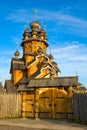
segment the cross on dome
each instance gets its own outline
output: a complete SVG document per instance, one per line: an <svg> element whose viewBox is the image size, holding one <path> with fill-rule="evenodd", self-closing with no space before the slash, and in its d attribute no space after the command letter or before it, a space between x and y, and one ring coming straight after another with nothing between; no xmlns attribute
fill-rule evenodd
<svg viewBox="0 0 87 130"><path fill-rule="evenodd" d="M34 10L34 21L36 21L37 17L38 10Z"/></svg>
<svg viewBox="0 0 87 130"><path fill-rule="evenodd" d="M25 31L28 27L28 23L29 23L27 19L25 26L24 25Z"/></svg>

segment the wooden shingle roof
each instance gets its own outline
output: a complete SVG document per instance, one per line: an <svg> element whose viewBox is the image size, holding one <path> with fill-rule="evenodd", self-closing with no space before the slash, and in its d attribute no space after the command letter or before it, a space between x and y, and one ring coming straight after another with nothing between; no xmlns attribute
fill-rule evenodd
<svg viewBox="0 0 87 130"><path fill-rule="evenodd" d="M5 88L7 93L17 93L17 89L16 86L14 86L11 80L5 80L5 84L4 88Z"/></svg>
<svg viewBox="0 0 87 130"><path fill-rule="evenodd" d="M64 86L68 86L72 85L73 86L77 85L78 81L78 77L76 76L72 76L74 77L59 77L52 79L48 78L36 79L31 79L29 82L28 86L26 87L53 87Z"/></svg>
<svg viewBox="0 0 87 130"><path fill-rule="evenodd" d="M28 78L25 76L20 80L19 79L18 84L25 84L29 82Z"/></svg>
<svg viewBox="0 0 87 130"><path fill-rule="evenodd" d="M24 70L26 67L24 63L23 59L17 59L13 58L11 62L10 72L13 70L11 69L15 69Z"/></svg>

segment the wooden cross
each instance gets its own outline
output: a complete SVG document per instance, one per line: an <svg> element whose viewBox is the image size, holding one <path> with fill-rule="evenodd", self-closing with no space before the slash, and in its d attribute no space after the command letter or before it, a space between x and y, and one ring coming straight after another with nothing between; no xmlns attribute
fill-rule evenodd
<svg viewBox="0 0 87 130"><path fill-rule="evenodd" d="M34 21L36 21L37 17L37 15L38 11L36 10L34 10Z"/></svg>
<svg viewBox="0 0 87 130"><path fill-rule="evenodd" d="M46 25L43 25L45 32L46 30Z"/></svg>
<svg viewBox="0 0 87 130"><path fill-rule="evenodd" d="M78 71L76 71L76 76L78 76Z"/></svg>
<svg viewBox="0 0 87 130"><path fill-rule="evenodd" d="M25 31L28 27L28 21L27 19L25 26L24 25Z"/></svg>
<svg viewBox="0 0 87 130"><path fill-rule="evenodd" d="M18 51L18 46L19 42L16 42L16 47Z"/></svg>

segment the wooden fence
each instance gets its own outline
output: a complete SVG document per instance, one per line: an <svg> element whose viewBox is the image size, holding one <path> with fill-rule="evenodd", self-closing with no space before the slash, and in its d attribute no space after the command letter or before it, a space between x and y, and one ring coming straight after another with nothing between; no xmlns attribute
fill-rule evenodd
<svg viewBox="0 0 87 130"><path fill-rule="evenodd" d="M78 121L87 121L87 94L75 94L74 97L74 119Z"/></svg>
<svg viewBox="0 0 87 130"><path fill-rule="evenodd" d="M21 98L20 94L11 94L3 93L5 94L0 94L0 118L11 118L20 117L21 115Z"/></svg>
<svg viewBox="0 0 87 130"><path fill-rule="evenodd" d="M12 118L21 117L22 108L21 95L19 94L11 94L3 93L5 94L0 94L0 118ZM75 120L82 121L87 121L87 94L75 94L73 98L73 115Z"/></svg>

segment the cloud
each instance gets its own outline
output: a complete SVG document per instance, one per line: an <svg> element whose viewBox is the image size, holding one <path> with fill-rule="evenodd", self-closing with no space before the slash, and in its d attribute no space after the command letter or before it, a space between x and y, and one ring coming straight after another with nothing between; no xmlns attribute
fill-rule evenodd
<svg viewBox="0 0 87 130"><path fill-rule="evenodd" d="M64 43L59 43L65 45L62 47L58 47L58 49L56 45L56 47L54 46L52 46L53 50L52 49L52 54L54 57L54 59L57 63L61 72L59 75L60 76L75 76L77 72L78 74L80 83L81 81L82 83L87 86L87 82L85 79L84 84L82 81L83 78L84 80L84 77L87 77L87 68L86 70L87 66L87 48L84 43L81 43L77 42L77 45L76 43L75 45L73 40L71 43L66 42Z"/></svg>
<svg viewBox="0 0 87 130"><path fill-rule="evenodd" d="M38 10L39 14L38 12L38 17L36 18L40 21L43 21L44 23L53 22L54 25L51 25L54 27L50 28L49 27L49 31L57 31L59 30L60 32L73 34L83 36L87 37L87 21L77 17L70 15L66 15L68 14L60 13L59 11L53 12L55 11L43 10ZM29 22L34 19L34 16L32 11L24 9L17 9L19 10L14 10L8 15L6 19L9 20L13 21L14 22L26 22L24 21L29 20Z"/></svg>
<svg viewBox="0 0 87 130"><path fill-rule="evenodd" d="M17 9L19 10L15 10L10 13L6 18L8 20L10 20L14 22L26 22L24 21L29 20L27 19L32 17L31 16L29 11L24 9Z"/></svg>
<svg viewBox="0 0 87 130"><path fill-rule="evenodd" d="M87 54L83 52L87 52L87 49L85 45L81 43L82 44L78 43L80 44L66 45L66 43L61 43L65 45L64 47L58 47L60 48L55 47L57 48L54 47L54 49L52 51L55 56L55 58L60 59L65 58L66 61L73 61L74 63L74 61L78 62L83 61L87 61Z"/></svg>
<svg viewBox="0 0 87 130"><path fill-rule="evenodd" d="M66 25L70 25L74 27L87 27L87 21L79 18L75 17L74 16L61 13L58 11L54 12L52 11L40 10L41 16L39 16L40 19L44 19L48 21L48 20L58 22L58 24L60 24L64 25L62 24ZM48 15L45 15L46 14Z"/></svg>
<svg viewBox="0 0 87 130"><path fill-rule="evenodd" d="M53 50L55 52L68 51L72 51L70 50L76 49L82 46L81 44L77 45L70 45L63 47L62 48ZM63 44L67 44L65 43L60 43Z"/></svg>
<svg viewBox="0 0 87 130"><path fill-rule="evenodd" d="M87 27L87 21L81 19L73 16L75 16L67 15L67 14L62 14L62 13L60 13L59 11L54 12L54 11L48 11L48 10L40 10L38 11L39 13L37 18L41 20L45 20L45 21L54 21L57 20L56 22L58 22L60 24L60 21L62 22L61 24L64 24L66 22L67 25L69 23L70 25L72 25L72 26L76 26L76 27L79 26L79 27L83 27L86 26ZM28 10L25 9L18 9L18 10L15 10L11 12L7 17L6 19L15 21L15 22L24 22L25 20L33 18L34 16L32 15L32 12ZM61 20L58 22L58 20ZM67 22L69 22L67 23ZM40 15L39 14L40 14Z"/></svg>

